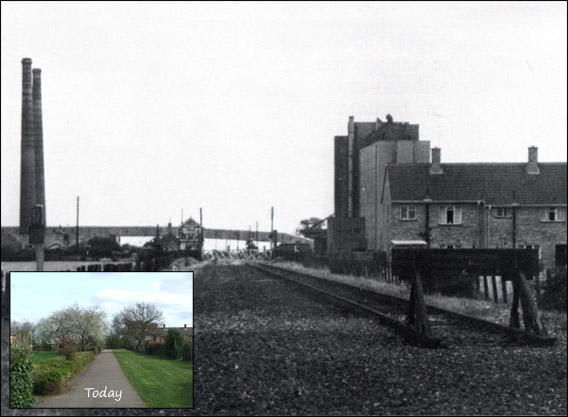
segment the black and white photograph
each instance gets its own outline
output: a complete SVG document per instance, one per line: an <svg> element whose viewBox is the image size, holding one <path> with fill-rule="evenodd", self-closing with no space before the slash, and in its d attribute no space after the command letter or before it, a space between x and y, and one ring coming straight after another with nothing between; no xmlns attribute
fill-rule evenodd
<svg viewBox="0 0 568 417"><path fill-rule="evenodd" d="M495 415L567 415L567 177L568 3L553 1L501 2L351 2L1 1L1 156L2 415Z"/></svg>

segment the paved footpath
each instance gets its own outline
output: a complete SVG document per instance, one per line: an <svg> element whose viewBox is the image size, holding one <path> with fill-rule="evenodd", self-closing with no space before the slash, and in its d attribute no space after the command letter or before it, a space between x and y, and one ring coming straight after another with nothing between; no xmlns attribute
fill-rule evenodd
<svg viewBox="0 0 568 417"><path fill-rule="evenodd" d="M104 349L95 359L76 379L69 392L54 396L41 398L36 401L35 408L145 408L146 406L125 375L111 350ZM94 390L85 390L85 388L94 388Z"/></svg>

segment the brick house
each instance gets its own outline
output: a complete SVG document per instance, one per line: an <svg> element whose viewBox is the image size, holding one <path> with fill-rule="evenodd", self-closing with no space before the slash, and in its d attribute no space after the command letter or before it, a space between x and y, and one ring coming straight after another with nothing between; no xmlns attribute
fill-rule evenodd
<svg viewBox="0 0 568 417"><path fill-rule="evenodd" d="M567 230L566 216L567 200L567 163L538 163L538 148L530 147L528 163L461 163L441 164L440 148L432 148L432 163L391 164L387 166L375 209L379 235L375 237L374 245L377 250L388 251L395 245L407 242L421 243L430 248L518 248L533 247L538 248L543 266L547 269L559 264L566 264Z"/></svg>
<svg viewBox="0 0 568 417"><path fill-rule="evenodd" d="M153 342L164 343L166 339L167 335L169 329L175 329L179 330L185 340L193 340L193 327L187 327L186 323L183 327L166 327L165 324L161 327L157 327L149 331L149 334L145 337L144 342Z"/></svg>

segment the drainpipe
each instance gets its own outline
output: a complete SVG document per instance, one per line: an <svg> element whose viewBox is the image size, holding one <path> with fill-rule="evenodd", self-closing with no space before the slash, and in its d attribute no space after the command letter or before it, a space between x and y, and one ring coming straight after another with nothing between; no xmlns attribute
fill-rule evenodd
<svg viewBox="0 0 568 417"><path fill-rule="evenodd" d="M516 201L516 190L513 190L513 194L512 215L512 244L513 248L516 248L517 233L516 216L516 206L517 208L518 204Z"/></svg>
<svg viewBox="0 0 568 417"><path fill-rule="evenodd" d="M482 211L482 201L478 201L478 230L477 247L480 248L481 246L481 231Z"/></svg>
<svg viewBox="0 0 568 417"><path fill-rule="evenodd" d="M516 209L517 203L514 203L512 207L512 244L513 248L516 248L517 233L516 216Z"/></svg>
<svg viewBox="0 0 568 417"><path fill-rule="evenodd" d="M424 199L425 209L425 232L424 234L427 245L427 249L431 249L431 239L429 223L429 215L430 209L429 211L430 204L432 200L429 195L429 189L427 189L426 192L426 198Z"/></svg>
<svg viewBox="0 0 568 417"><path fill-rule="evenodd" d="M492 206L490 205L488 205L488 223L487 227L488 233L487 247L490 248L491 246L491 226L490 228L491 222L491 210Z"/></svg>
<svg viewBox="0 0 568 417"><path fill-rule="evenodd" d="M431 238L429 228L429 208L430 206L429 201L425 200L425 215L426 219L425 224L425 234L427 246L427 250L431 248L431 242L430 244Z"/></svg>

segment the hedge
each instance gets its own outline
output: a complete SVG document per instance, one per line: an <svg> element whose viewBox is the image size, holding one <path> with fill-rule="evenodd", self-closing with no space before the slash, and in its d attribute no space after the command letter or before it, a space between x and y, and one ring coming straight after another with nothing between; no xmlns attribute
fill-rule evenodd
<svg viewBox="0 0 568 417"><path fill-rule="evenodd" d="M12 348L10 352L10 408L32 408L34 404L35 400L33 396L33 385L31 373L32 367L31 355L24 349Z"/></svg>
<svg viewBox="0 0 568 417"><path fill-rule="evenodd" d="M156 342L155 343L149 342L150 343L146 343L146 345L145 352L150 355L161 356L166 356L165 349L165 344Z"/></svg>
<svg viewBox="0 0 568 417"><path fill-rule="evenodd" d="M71 377L81 372L88 363L90 363L94 356L93 352L85 352L77 354L74 361L70 361L66 360L62 357L51 358L34 365L32 373L33 385L33 392L36 394L52 394L60 392L67 380Z"/></svg>

